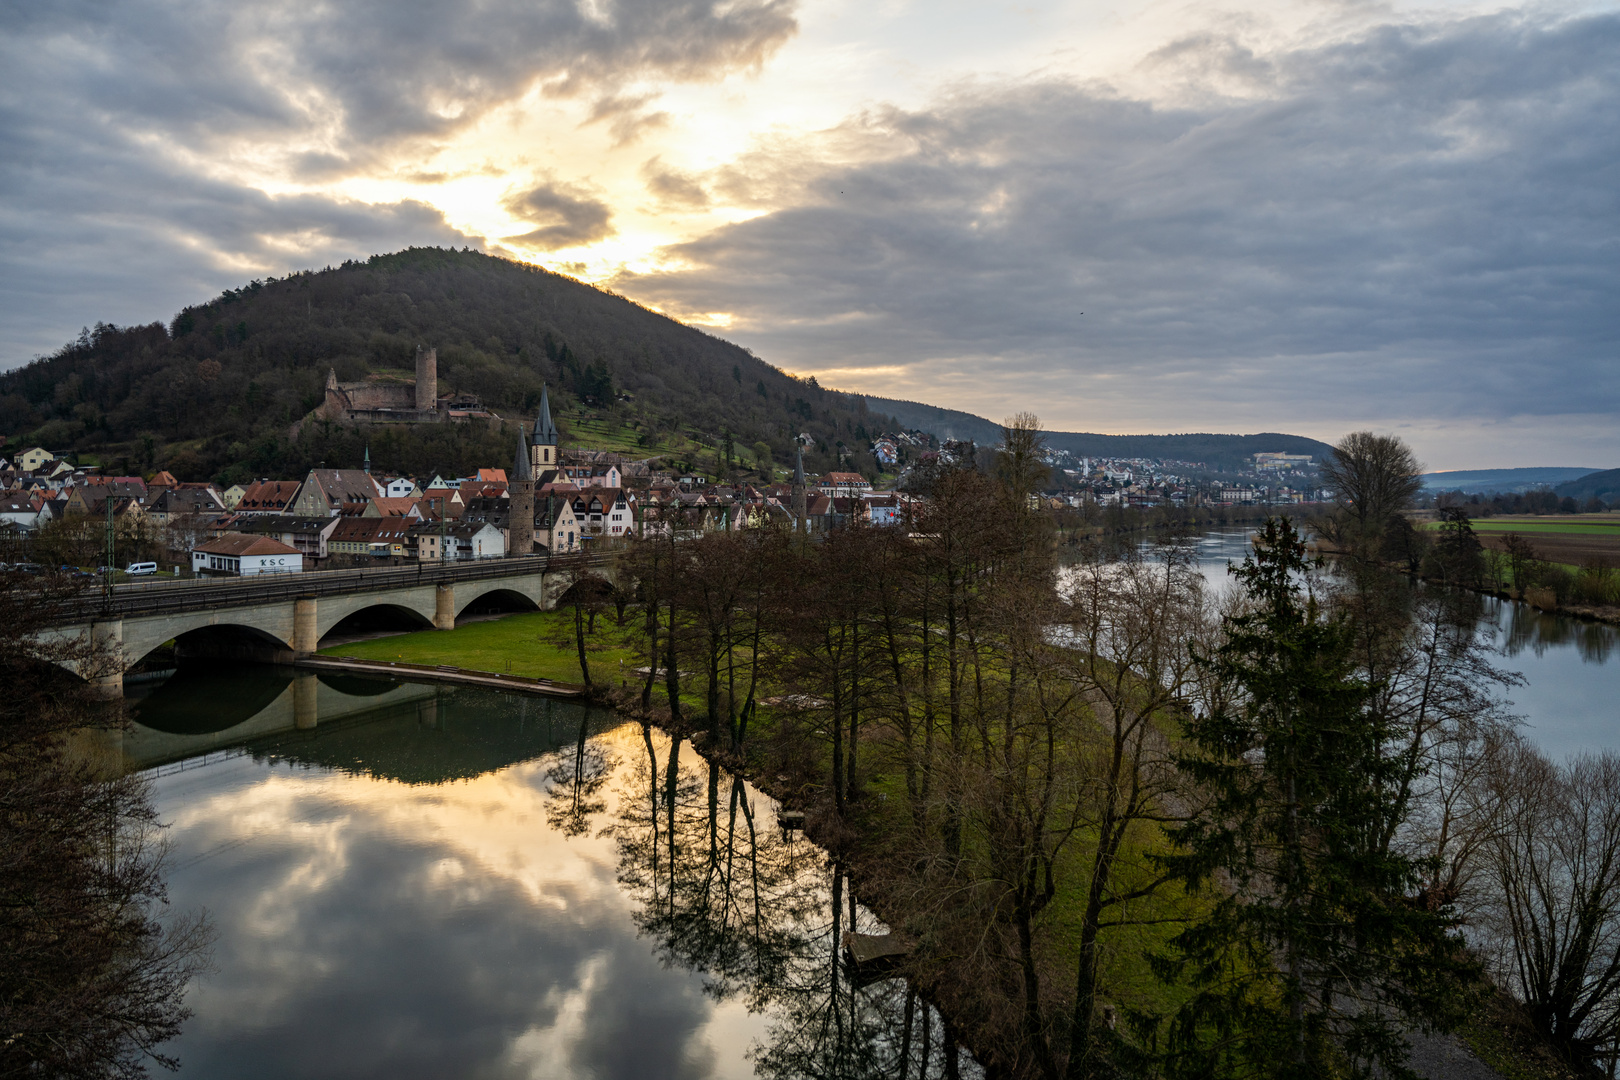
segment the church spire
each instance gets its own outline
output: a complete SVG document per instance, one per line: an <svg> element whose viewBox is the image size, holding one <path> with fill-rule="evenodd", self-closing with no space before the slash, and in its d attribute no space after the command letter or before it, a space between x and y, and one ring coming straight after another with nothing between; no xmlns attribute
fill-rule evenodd
<svg viewBox="0 0 1620 1080"><path fill-rule="evenodd" d="M369 476L371 473L371 463L369 455L369 444L366 445L363 466L364 472Z"/></svg>
<svg viewBox="0 0 1620 1080"><path fill-rule="evenodd" d="M535 469L541 471L558 468L557 450L559 439L558 432L553 422L550 409L548 389L543 385L541 400L533 431L530 460Z"/></svg>
<svg viewBox="0 0 1620 1080"><path fill-rule="evenodd" d="M526 445L526 441L520 428L518 435L517 451L509 481L532 481L533 477L529 453Z"/></svg>
<svg viewBox="0 0 1620 1080"><path fill-rule="evenodd" d="M558 432L553 422L549 402L548 388L542 386L542 396L534 431L534 444L555 446L559 443Z"/></svg>

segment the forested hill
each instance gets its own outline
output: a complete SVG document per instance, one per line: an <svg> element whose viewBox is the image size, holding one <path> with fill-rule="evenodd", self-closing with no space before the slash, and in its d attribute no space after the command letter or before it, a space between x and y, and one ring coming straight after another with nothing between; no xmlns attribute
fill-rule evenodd
<svg viewBox="0 0 1620 1080"><path fill-rule="evenodd" d="M1328 444L1303 436L1278 433L1237 434L1117 435L1048 431L1045 439L1052 449L1068 451L1075 456L1166 459L1206 463L1211 470L1234 469L1247 463L1252 454L1266 452L1309 454L1319 463L1332 450ZM941 439L971 439L981 445L993 445L1000 440L1001 425L972 414L914 402L866 396L869 409L894 416L908 428L926 431Z"/></svg>
<svg viewBox="0 0 1620 1080"><path fill-rule="evenodd" d="M287 432L322 400L329 368L346 382L380 371L412 375L417 344L438 348L439 393L473 392L505 419L532 418L543 382L550 385L564 435L579 406L645 432L649 446L667 431L696 431L719 439L729 432L740 458L753 460L755 444L766 443L780 463L789 461L794 433L808 430L818 441L811 465L830 468L837 443L864 450L869 429L884 427L886 418L867 417L864 400L793 378L736 346L579 281L529 265L464 250L412 249L326 269L255 282L180 312L168 325L98 326L54 354L0 376L0 429L14 451L20 443L91 456L122 472L167 467L182 479L240 480L255 476L295 476L316 463L356 467L367 444L379 468L417 473L454 472L510 461L513 440L481 426L436 425L359 429L347 425L305 424L295 439Z"/></svg>

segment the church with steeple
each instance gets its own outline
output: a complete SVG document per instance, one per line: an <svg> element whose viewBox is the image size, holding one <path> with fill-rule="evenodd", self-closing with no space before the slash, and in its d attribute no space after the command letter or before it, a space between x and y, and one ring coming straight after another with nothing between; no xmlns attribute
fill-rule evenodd
<svg viewBox="0 0 1620 1080"><path fill-rule="evenodd" d="M552 481L560 467L558 455L559 447L559 434L551 415L548 389L543 386L540 404L529 446L531 471L537 483L544 484ZM548 472L554 475L545 477Z"/></svg>

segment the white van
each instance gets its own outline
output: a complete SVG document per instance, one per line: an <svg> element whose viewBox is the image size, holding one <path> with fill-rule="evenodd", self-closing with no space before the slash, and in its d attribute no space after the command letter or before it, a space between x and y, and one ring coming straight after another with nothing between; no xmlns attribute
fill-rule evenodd
<svg viewBox="0 0 1620 1080"><path fill-rule="evenodd" d="M155 562L139 562L130 564L126 568L125 573L132 576L156 574L159 565Z"/></svg>

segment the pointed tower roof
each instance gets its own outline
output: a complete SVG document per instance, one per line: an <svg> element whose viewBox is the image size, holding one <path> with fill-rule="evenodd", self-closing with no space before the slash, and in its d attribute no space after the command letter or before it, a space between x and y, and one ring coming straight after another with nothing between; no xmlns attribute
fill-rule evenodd
<svg viewBox="0 0 1620 1080"><path fill-rule="evenodd" d="M369 443L365 449L363 470L368 476L371 472L371 463L369 455Z"/></svg>
<svg viewBox="0 0 1620 1080"><path fill-rule="evenodd" d="M517 451L513 466L508 478L509 482L515 482L519 481L532 482L533 477L531 469L529 450L525 439L520 428L518 435Z"/></svg>
<svg viewBox="0 0 1620 1080"><path fill-rule="evenodd" d="M538 445L557 445L559 441L558 432L553 422L549 404L548 388L543 386L541 400L533 434L533 444Z"/></svg>

